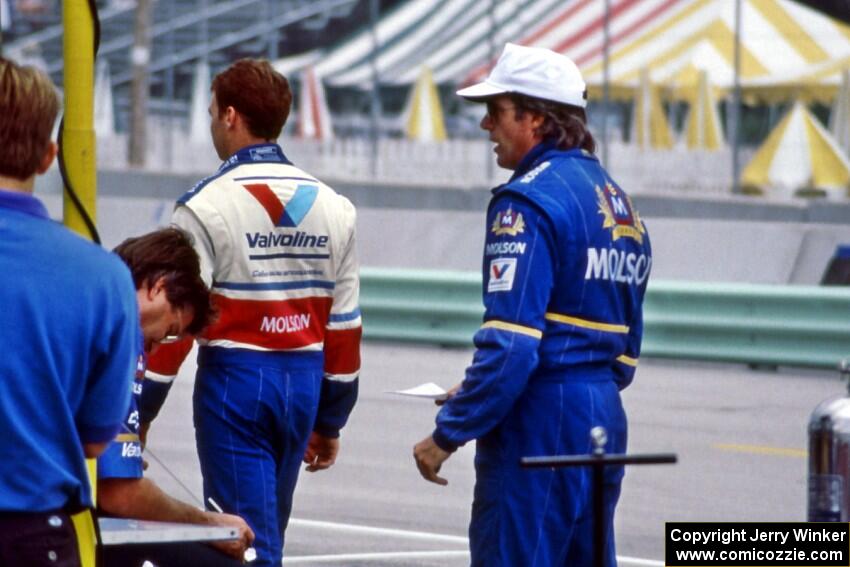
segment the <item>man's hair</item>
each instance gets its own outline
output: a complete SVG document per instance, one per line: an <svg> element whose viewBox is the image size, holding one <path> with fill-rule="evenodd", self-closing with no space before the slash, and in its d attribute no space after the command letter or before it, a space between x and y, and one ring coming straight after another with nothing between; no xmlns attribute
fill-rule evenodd
<svg viewBox="0 0 850 567"><path fill-rule="evenodd" d="M526 111L541 115L544 119L543 124L534 132L544 140L555 144L558 148L563 149L581 148L591 153L595 153L596 145L595 141L587 126L587 120L585 110L579 107L512 93L510 97L516 108L515 113L517 119L521 119Z"/></svg>
<svg viewBox="0 0 850 567"><path fill-rule="evenodd" d="M48 76L43 72L32 67L21 66L7 59L0 57L0 175L17 179L24 180L36 173L50 144L53 127L60 108L60 102L55 88Z"/></svg>
<svg viewBox="0 0 850 567"><path fill-rule="evenodd" d="M249 131L253 136L270 140L278 138L289 114L292 101L292 93L287 79L275 70L267 60L257 59L242 59L237 61L213 79L211 89L215 96L220 116L229 105L240 113L245 120Z"/></svg>
<svg viewBox="0 0 850 567"><path fill-rule="evenodd" d="M173 307L178 308L192 307L194 312L193 322L186 328L189 334L198 334L212 322L215 316L215 311L211 303L210 292L200 276L200 261L193 247L191 236L182 230L175 228L165 228L144 235L126 239L113 250L130 269L136 288L139 289L145 285L152 288L160 278L165 278L165 286L166 297Z"/></svg>

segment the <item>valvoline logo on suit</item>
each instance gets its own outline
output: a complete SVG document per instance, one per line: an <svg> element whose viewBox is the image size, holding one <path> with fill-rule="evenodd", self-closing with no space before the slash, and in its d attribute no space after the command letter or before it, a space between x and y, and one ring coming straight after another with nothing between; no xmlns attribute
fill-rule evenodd
<svg viewBox="0 0 850 567"><path fill-rule="evenodd" d="M247 184L243 185L265 209L274 225L278 227L297 227L304 219L314 204L318 194L318 187L314 185L298 185L293 195L285 205L280 200L268 184L261 183L256 184Z"/></svg>
<svg viewBox="0 0 850 567"><path fill-rule="evenodd" d="M487 293L499 291L510 291L512 288L516 271L517 258L497 258L490 261L489 277L487 289Z"/></svg>
<svg viewBox="0 0 850 567"><path fill-rule="evenodd" d="M292 196L285 205L268 184L262 183L242 185L265 210L269 218L276 228L296 228L302 223L314 204L318 194L318 187L314 185L298 185ZM308 248L326 248L330 238L326 235L314 235L301 231L297 231L293 234L288 233L282 234L270 231L266 233L245 233L249 248L266 248L285 247Z"/></svg>

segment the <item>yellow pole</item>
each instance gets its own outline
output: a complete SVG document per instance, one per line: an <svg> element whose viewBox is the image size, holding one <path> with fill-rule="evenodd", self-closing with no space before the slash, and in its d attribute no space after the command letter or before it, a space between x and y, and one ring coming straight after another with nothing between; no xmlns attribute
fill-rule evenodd
<svg viewBox="0 0 850 567"><path fill-rule="evenodd" d="M92 222L96 222L96 173L95 136L93 127L94 103L94 24L87 0L63 0L64 54L64 113L63 152L65 166L69 181ZM64 225L86 237L91 238L83 217L65 192L64 201Z"/></svg>
<svg viewBox="0 0 850 567"><path fill-rule="evenodd" d="M68 179L88 215L94 224L96 217L96 171L95 138L93 126L94 108L94 21L87 0L62 0L64 36L63 41L64 63L64 128L61 149ZM92 237L82 216L65 190L63 222L67 227L88 238ZM96 459L86 459L93 501L96 497Z"/></svg>

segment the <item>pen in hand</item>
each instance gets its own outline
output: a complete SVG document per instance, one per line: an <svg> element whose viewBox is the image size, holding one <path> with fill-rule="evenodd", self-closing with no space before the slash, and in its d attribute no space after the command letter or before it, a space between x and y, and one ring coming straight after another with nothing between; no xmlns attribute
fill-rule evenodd
<svg viewBox="0 0 850 567"><path fill-rule="evenodd" d="M245 550L243 560L246 563L250 563L256 560L256 550L252 547L250 547ZM222 509L212 497L208 497L207 500L210 505L216 512L220 513L224 513Z"/></svg>

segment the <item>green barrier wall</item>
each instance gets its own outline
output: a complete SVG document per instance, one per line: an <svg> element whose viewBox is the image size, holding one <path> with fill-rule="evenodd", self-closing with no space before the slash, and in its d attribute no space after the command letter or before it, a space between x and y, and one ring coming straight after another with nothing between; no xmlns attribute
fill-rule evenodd
<svg viewBox="0 0 850 567"><path fill-rule="evenodd" d="M711 284L663 281L651 281L646 298L643 355L660 357L737 362L753 364L835 368L841 358L850 356L850 288L737 284ZM384 269L362 269L361 303L365 338L377 340L400 340L442 345L471 346L472 335L482 323L481 278L478 273Z"/></svg>

